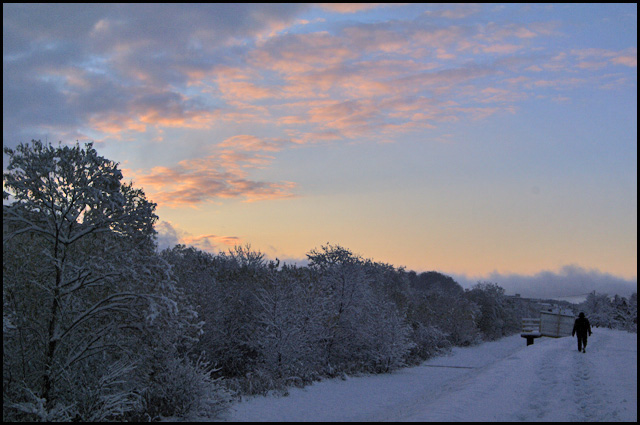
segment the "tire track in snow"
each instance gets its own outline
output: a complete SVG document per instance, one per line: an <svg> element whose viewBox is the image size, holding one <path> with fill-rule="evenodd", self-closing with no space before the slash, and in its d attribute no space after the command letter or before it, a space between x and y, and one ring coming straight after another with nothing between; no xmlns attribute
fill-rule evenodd
<svg viewBox="0 0 640 425"><path fill-rule="evenodd" d="M605 334L590 340L589 350L585 353L578 352L575 338L568 337L557 340L540 341L544 343L551 343L555 346L543 350L543 355L536 359L534 379L530 386L526 404L522 411L515 416L515 420L522 421L577 421L584 422L619 421L617 410L610 405L607 387L597 376L599 354L610 349L609 342L610 337Z"/></svg>
<svg viewBox="0 0 640 425"><path fill-rule="evenodd" d="M551 420L555 412L563 410L558 408L562 404L566 404L568 397L564 388L564 384L569 378L570 369L568 347L565 340L557 340L541 339L537 345L532 346L528 353L529 362L534 366L529 370L528 385L527 391L522 401L522 407L514 416L514 420L521 421L532 421Z"/></svg>
<svg viewBox="0 0 640 425"><path fill-rule="evenodd" d="M578 357L574 363L574 369L572 375L574 386L575 402L578 409L576 421L598 421L598 410L603 407L597 391L594 391L594 380L591 372L592 364L585 356L580 353L576 353L574 357Z"/></svg>
<svg viewBox="0 0 640 425"><path fill-rule="evenodd" d="M590 344L588 353L581 353L575 351L572 374L573 385L575 399L574 400L577 407L577 414L576 421L589 422L597 422L617 420L617 411L609 409L607 388L598 378L595 372L596 366L593 360L604 348L608 348L610 337L606 335L598 336L597 344Z"/></svg>

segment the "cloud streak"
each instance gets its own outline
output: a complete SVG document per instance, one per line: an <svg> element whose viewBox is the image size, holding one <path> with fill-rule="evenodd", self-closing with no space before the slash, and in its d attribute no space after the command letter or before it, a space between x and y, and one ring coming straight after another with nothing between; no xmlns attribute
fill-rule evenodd
<svg viewBox="0 0 640 425"><path fill-rule="evenodd" d="M26 114L25 108L5 107L5 121L15 123L5 130L5 138L16 140L20 127L28 131L44 125L53 130L84 134L99 139L164 128L212 128L221 121L276 122L286 132L290 123L310 123L307 133L321 133L331 130L343 138L374 137L380 122L397 129L416 127L408 125L427 115L413 115L411 120L401 120L397 106L416 97L453 100L458 105L437 115L463 119L491 114L466 114L481 107L467 93L484 90L491 85L505 91L505 81L511 81L509 91L519 93L508 100L513 106L535 87L565 88L569 77L562 74L518 86L514 78L535 74L535 68L525 66L524 58L538 56L536 69L566 70L571 73L605 67L637 67L637 53L635 47L619 51L600 49L574 49L556 54L545 62L536 53L556 32L553 24L541 22L468 25L462 19L480 12L477 6L434 7L421 18L374 23L348 23L332 31L290 32L308 6L230 4L226 5L129 5L62 7L23 5L5 6L4 45L4 80L12 103L26 96L29 102L37 98L56 105L58 114L39 110ZM331 12L350 13L372 9L374 5L345 4L321 6ZM509 57L523 61L523 65L502 66L499 61ZM588 79L572 75L573 87L590 83ZM331 112L347 108L349 116L337 120ZM424 129L439 125L433 114L430 121L417 126ZM455 24L434 24L433 16L452 20ZM43 20L35 31L27 31L35 18ZM316 105L319 99L330 100L332 104L323 108ZM47 22L45 16L65 17L58 22ZM392 95L397 102L380 104ZM483 103L496 103L490 96ZM246 40L264 40L257 44Z"/></svg>
<svg viewBox="0 0 640 425"><path fill-rule="evenodd" d="M268 166L279 151L306 144L351 141L394 141L412 134L421 134L451 124L515 113L522 102L538 98L571 100L571 91L594 84L607 91L635 85L635 81L621 70L638 67L636 47L618 50L597 48L556 48L553 41L563 35L558 21L509 22L504 20L470 21L469 17L495 12L477 5L420 6L425 10L413 16L371 21L353 19L327 25L326 20L334 14L374 13L380 7L401 11L404 6L349 4L295 5L273 4L160 5L126 5L3 5L3 139L8 146L36 137L93 139L99 142L141 140L163 142L168 129L215 132L230 125L243 127L215 142L194 157L175 158L173 164L128 172L153 193L160 205L196 205L221 198L236 198L247 202L291 197L296 186L292 181L270 182L252 178L252 169ZM326 18L300 19L309 11L326 14Z"/></svg>

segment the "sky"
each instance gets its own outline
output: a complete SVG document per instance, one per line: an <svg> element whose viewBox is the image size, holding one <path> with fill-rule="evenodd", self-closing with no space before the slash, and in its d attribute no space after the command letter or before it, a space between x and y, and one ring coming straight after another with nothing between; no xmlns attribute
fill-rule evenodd
<svg viewBox="0 0 640 425"><path fill-rule="evenodd" d="M587 279L637 288L637 4L612 4L256 4L3 4L3 146L13 147L33 139L66 144L93 142L100 154L119 163L125 177L157 203L159 246L182 243L215 253L245 243L273 258L301 262L309 251L331 242L368 258L418 271L436 270L469 281L489 279L536 287L546 275L572 284ZM569 285L563 292L573 292L585 289Z"/></svg>

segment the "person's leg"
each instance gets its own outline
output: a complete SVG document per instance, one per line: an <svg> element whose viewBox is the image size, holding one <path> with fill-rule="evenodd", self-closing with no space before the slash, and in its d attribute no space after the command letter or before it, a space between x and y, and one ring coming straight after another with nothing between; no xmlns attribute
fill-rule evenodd
<svg viewBox="0 0 640 425"><path fill-rule="evenodd" d="M578 349L578 351L582 351L582 340L580 335L578 333L577 337Z"/></svg>

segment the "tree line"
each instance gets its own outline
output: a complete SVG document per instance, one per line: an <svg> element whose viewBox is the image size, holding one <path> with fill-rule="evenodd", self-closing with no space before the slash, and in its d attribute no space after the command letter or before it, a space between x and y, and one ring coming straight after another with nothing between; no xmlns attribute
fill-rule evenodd
<svg viewBox="0 0 640 425"><path fill-rule="evenodd" d="M326 245L308 252L308 265L281 264L244 245L216 255L183 245L157 251L155 204L131 184L123 183L118 164L98 155L92 144L56 147L34 141L5 151L10 161L3 179L3 420L153 421L168 418L214 418L223 412L233 394L260 394L305 385L320 378L362 373L381 373L419 363L454 346L465 346L519 332L521 318L537 315L535 304L506 296L497 283L481 282L467 291L451 278L436 272L418 273L364 258L339 245Z"/></svg>
<svg viewBox="0 0 640 425"><path fill-rule="evenodd" d="M631 332L637 333L637 292L634 292L628 299L617 294L611 297L607 294L594 292L587 294L586 300L579 305L579 309L585 313L589 319L592 326L599 327L605 327L613 329L625 330Z"/></svg>
<svg viewBox="0 0 640 425"><path fill-rule="evenodd" d="M282 265L247 247L239 247L216 255L181 245L162 251L161 256L170 264L176 280L185 290L205 324L199 346L218 367L228 386L242 393L254 394L308 383L319 378L366 372L379 373L418 363L453 346L468 346L484 340L492 340L520 331L522 317L533 314L536 309L533 304L508 298L497 284L483 282L466 291L450 277L436 272L417 273L363 258L338 245L326 245L308 252L308 266Z"/></svg>

